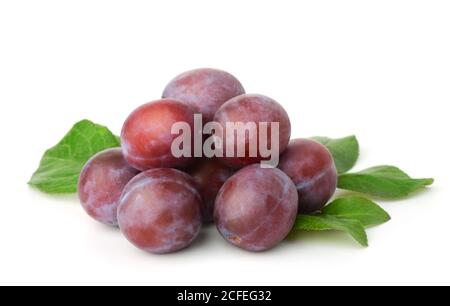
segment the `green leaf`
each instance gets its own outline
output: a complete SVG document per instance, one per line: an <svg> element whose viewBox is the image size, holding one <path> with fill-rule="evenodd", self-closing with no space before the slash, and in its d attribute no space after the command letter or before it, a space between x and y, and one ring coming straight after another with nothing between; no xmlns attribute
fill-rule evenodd
<svg viewBox="0 0 450 306"><path fill-rule="evenodd" d="M365 227L376 226L387 222L391 219L388 213L375 203L367 199L360 197L354 196L337 199L328 205L322 210L322 214L348 219L357 220Z"/></svg>
<svg viewBox="0 0 450 306"><path fill-rule="evenodd" d="M117 142L119 145L120 147L121 143L121 139L120 136L116 136L115 134L115 138Z"/></svg>
<svg viewBox="0 0 450 306"><path fill-rule="evenodd" d="M119 147L120 143L115 135L109 131L106 127L95 124L88 120L82 120L74 125L73 127L59 143L51 149L47 150L41 160L39 167L30 179L29 184L47 193L75 193L77 190L77 184L80 173L85 163L95 154L105 149L115 147Z"/></svg>
<svg viewBox="0 0 450 306"><path fill-rule="evenodd" d="M338 182L338 188L362 193L387 199L395 199L405 197L416 191L432 184L433 184L434 180L430 178L424 179L413 179L404 172L397 168L392 166L379 166L356 173L340 174Z"/></svg>
<svg viewBox="0 0 450 306"><path fill-rule="evenodd" d="M365 247L369 246L368 245L368 239L363 224L357 220L348 219L329 215L302 215L297 218L294 228L298 230L313 231L326 231L333 230L342 231L347 233L353 237L358 243Z"/></svg>
<svg viewBox="0 0 450 306"><path fill-rule="evenodd" d="M355 136L348 136L348 137L337 139L333 139L325 137L313 137L312 139L317 141L326 146L331 153L333 157L338 173L344 173L348 171L353 168L357 161L359 156L359 144Z"/></svg>

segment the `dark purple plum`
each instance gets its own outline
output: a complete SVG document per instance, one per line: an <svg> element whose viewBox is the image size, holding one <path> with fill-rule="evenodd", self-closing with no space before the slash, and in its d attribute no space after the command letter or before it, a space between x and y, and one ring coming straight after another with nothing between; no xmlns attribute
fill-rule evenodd
<svg viewBox="0 0 450 306"><path fill-rule="evenodd" d="M206 223L210 223L213 221L214 205L216 197L220 189L229 177L230 178L236 171L223 165L216 159L211 159L205 158L197 163L187 171L194 179L203 198L202 212L203 222Z"/></svg>
<svg viewBox="0 0 450 306"><path fill-rule="evenodd" d="M219 192L215 205L214 220L221 235L232 244L249 251L262 251L272 248L278 244L286 237L293 227L297 215L298 203L298 196L295 186L287 175L276 168L262 168L258 165L251 165L242 169L232 176L223 186Z"/></svg>
<svg viewBox="0 0 450 306"><path fill-rule="evenodd" d="M335 193L337 186L337 172L332 155L325 146L313 140L305 139L296 139L291 141L286 150L281 157L279 167L283 171L292 179L298 191L299 199L299 213L304 214L311 214L320 211L327 203Z"/></svg>
<svg viewBox="0 0 450 306"><path fill-rule="evenodd" d="M215 113L222 104L234 97L246 93L240 82L232 75L224 71L206 68L188 71L178 76L168 84L163 93L163 98L171 98L179 100L188 104L198 113L202 114L204 122L208 122L212 120Z"/></svg>
<svg viewBox="0 0 450 306"><path fill-rule="evenodd" d="M193 158L185 157L176 158L171 151L172 141L179 136L171 133L173 124L177 122L183 122L188 123L193 133L194 115L193 110L188 106L178 101L171 99L163 99L145 104L137 109L127 118L122 129L121 138L124 156L128 163L134 167L143 171L153 168L172 168L185 167L192 163Z"/></svg>
<svg viewBox="0 0 450 306"><path fill-rule="evenodd" d="M83 208L92 218L104 224L117 226L117 212L118 202L125 185L135 176L140 172L132 167L125 161L120 148L113 149L108 149L97 154L87 162L81 172L78 184L78 194Z"/></svg>
<svg viewBox="0 0 450 306"><path fill-rule="evenodd" d="M256 163L265 159L261 155L259 148L257 148L256 156L251 157L249 148L249 144L254 143L259 144L260 132L259 123L264 122L270 123L275 122L279 123L279 135L278 140L279 150L278 154L282 153L288 144L291 133L291 125L288 115L281 105L271 98L262 95L250 94L246 94L234 98L222 105L215 115L214 121L220 123L223 128L223 135L218 135L223 145L223 157L219 158L225 165L238 169L250 164ZM235 132L231 137L227 137L227 123L240 123L244 124L251 123L255 123L257 127L256 132L252 135L249 133L239 135ZM234 144L234 149L235 155L232 157L226 157L226 148L228 143ZM236 154L238 149L238 145L245 145L245 157L238 157ZM270 127L266 135L266 142L268 146L272 148Z"/></svg>
<svg viewBox="0 0 450 306"><path fill-rule="evenodd" d="M137 247L147 252L160 254L178 251L190 245L198 235L202 224L201 215L201 197L191 176L175 169L152 169L138 175L127 184L121 196L118 212L119 227L128 240Z"/></svg>

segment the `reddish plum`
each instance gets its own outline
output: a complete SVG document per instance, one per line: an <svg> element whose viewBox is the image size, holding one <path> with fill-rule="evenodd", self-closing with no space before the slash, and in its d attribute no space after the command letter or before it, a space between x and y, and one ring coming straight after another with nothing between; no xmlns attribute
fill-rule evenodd
<svg viewBox="0 0 450 306"><path fill-rule="evenodd" d="M82 206L89 215L96 220L104 224L117 226L117 209L120 196L126 184L135 176L140 172L132 167L125 161L120 148L115 148L103 151L97 154L88 161L81 172L78 184L78 193Z"/></svg>
<svg viewBox="0 0 450 306"><path fill-rule="evenodd" d="M227 179L231 177L236 171L223 165L216 159L208 159L203 159L188 170L188 173L191 174L194 179L203 198L202 212L203 222L206 223L211 223L213 220L214 204L217 194Z"/></svg>
<svg viewBox="0 0 450 306"><path fill-rule="evenodd" d="M165 89L163 94L163 98L173 98L184 102L193 107L196 113L202 113L204 122L208 122L212 120L215 113L222 104L234 97L245 93L243 86L235 77L228 73L220 70L212 69L198 69L186 72L178 76L169 83Z"/></svg>
<svg viewBox="0 0 450 306"><path fill-rule="evenodd" d="M158 254L174 252L184 248L191 244L198 234L201 226L201 197L196 188L194 180L187 174L174 169L153 169L142 173L130 181L123 191L118 210L119 227L128 240L137 247L145 251Z"/></svg>
<svg viewBox="0 0 450 306"><path fill-rule="evenodd" d="M179 136L171 133L172 125L177 122L184 122L189 124L192 133L194 118L192 109L186 105L178 101L170 99L163 99L145 104L134 111L127 119L122 129L121 137L124 156L128 163L137 169L144 170L161 167L174 168L187 166L192 162L192 158L186 157L178 158L172 155L171 148L173 140Z"/></svg>
<svg viewBox="0 0 450 306"><path fill-rule="evenodd" d="M299 196L299 213L306 214L314 213L322 209L335 193L337 185L337 172L332 155L325 146L313 140L305 139L297 139L291 141L280 160L279 168L287 174L293 181L297 188Z"/></svg>
<svg viewBox="0 0 450 306"><path fill-rule="evenodd" d="M219 231L226 240L239 247L251 251L264 251L277 245L288 235L294 224L297 215L298 203L298 196L295 186L286 174L276 168L262 168L258 165L251 165L242 169L232 176L223 186L219 192L215 205L214 219Z"/></svg>
<svg viewBox="0 0 450 306"><path fill-rule="evenodd" d="M254 144L261 145L260 138L264 139L258 123L264 122L268 123L268 128L265 140L268 148L273 148L271 130L271 123L279 123L279 135L278 139L274 138L278 141L279 150L275 154L281 154L288 144L291 132L291 125L288 115L281 105L274 100L266 96L251 94L246 94L234 98L225 103L216 113L214 120L222 125L223 129L223 135L218 135L223 145L223 157L219 158L225 165L235 168L241 168L247 165L258 162L262 160L267 160L261 154L260 148L256 147L256 153L254 157L251 157L250 144ZM236 131L227 131L227 123L240 123L247 124L256 123L256 129L253 133L247 132L238 134ZM227 157L227 144L229 143L232 147L234 142L234 153L233 157ZM238 146L245 146L245 157L241 157L237 156ZM226 137L228 133L232 137Z"/></svg>

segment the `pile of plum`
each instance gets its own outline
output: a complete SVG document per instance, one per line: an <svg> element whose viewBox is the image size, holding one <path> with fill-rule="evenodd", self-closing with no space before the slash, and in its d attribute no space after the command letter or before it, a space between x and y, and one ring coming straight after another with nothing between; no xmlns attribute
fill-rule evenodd
<svg viewBox="0 0 450 306"><path fill-rule="evenodd" d="M202 225L214 222L221 235L232 244L249 251L263 251L278 245L290 232L298 214L312 214L321 210L336 191L337 173L332 156L324 146L312 140L304 139L290 140L291 128L289 117L280 104L265 96L245 93L243 86L235 77L223 71L212 69L198 69L181 74L168 84L160 100L148 103L136 109L125 121L121 134L121 148L109 149L97 154L89 160L82 170L78 185L78 193L83 207L90 216L102 223L118 227L128 240L140 249L153 253L168 253L180 250L190 245L198 235ZM277 168L263 168L259 163L263 158L259 152L253 157L216 157L212 158L174 157L171 151L172 142L178 136L171 133L172 125L177 122L186 122L193 126L194 114L202 114L205 122L214 121L223 125L225 131L225 122L279 122L279 138L280 160ZM248 134L242 140L248 145L256 135Z"/></svg>

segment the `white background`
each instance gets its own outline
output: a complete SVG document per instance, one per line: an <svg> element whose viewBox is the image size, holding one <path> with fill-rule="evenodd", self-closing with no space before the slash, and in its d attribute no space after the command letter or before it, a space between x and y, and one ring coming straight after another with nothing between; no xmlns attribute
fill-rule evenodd
<svg viewBox="0 0 450 306"><path fill-rule="evenodd" d="M450 98L450 1L265 1L261 0L191 1L1 1L0 8L0 103L1 107L0 230L0 284L62 284L235 285L365 285L450 284L450 219L448 119ZM203 231L199 240L190 248L180 253L164 256L148 255L131 246L118 231L96 223L86 216L75 196L48 196L30 188L26 184L45 149L55 144L77 120L87 118L108 126L117 134L129 112L142 103L159 98L166 83L181 71L199 67L215 67L229 71L238 77L249 92L267 94L282 103L290 114L295 138L322 135L334 137L356 134L361 141L362 155L357 169L380 164L397 165L416 177L434 177L437 181L432 188L410 199L394 202L380 202L392 217L392 221L383 226L369 230L370 248L363 249L343 233L301 234L269 252L258 254L248 253L227 244L212 227Z"/></svg>

